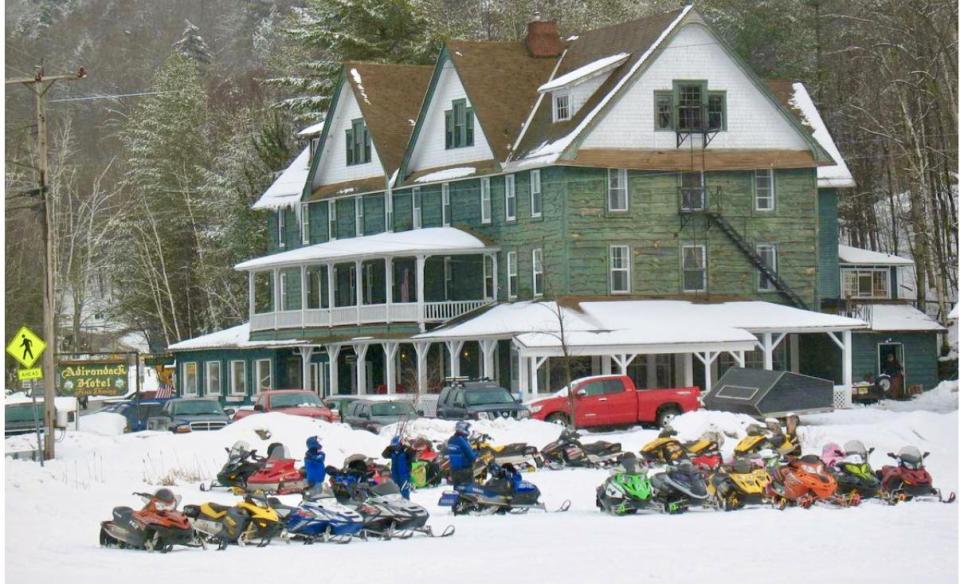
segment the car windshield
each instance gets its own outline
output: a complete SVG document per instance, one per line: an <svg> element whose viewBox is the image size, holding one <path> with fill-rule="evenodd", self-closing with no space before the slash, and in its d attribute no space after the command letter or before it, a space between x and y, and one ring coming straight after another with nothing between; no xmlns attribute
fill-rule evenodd
<svg viewBox="0 0 960 584"><path fill-rule="evenodd" d="M277 409L297 407L319 407L322 405L318 397L314 394L306 392L301 393L285 393L275 394L270 397L270 405L272 409Z"/></svg>
<svg viewBox="0 0 960 584"><path fill-rule="evenodd" d="M225 415L223 410L218 401L208 400L188 400L173 404L173 413L176 415Z"/></svg>
<svg viewBox="0 0 960 584"><path fill-rule="evenodd" d="M497 387L496 388L474 389L465 392L465 398L467 405L479 406L483 405L502 404L510 404L514 403L513 397L506 389Z"/></svg>
<svg viewBox="0 0 960 584"><path fill-rule="evenodd" d="M372 416L408 416L415 415L415 411L411 404L404 402L388 402L384 403L377 403L372 406Z"/></svg>
<svg viewBox="0 0 960 584"><path fill-rule="evenodd" d="M22 422L31 422L35 419L34 415L33 404L6 405L5 409L5 419L7 424ZM37 403L36 408L37 418L42 425L43 419L42 403Z"/></svg>

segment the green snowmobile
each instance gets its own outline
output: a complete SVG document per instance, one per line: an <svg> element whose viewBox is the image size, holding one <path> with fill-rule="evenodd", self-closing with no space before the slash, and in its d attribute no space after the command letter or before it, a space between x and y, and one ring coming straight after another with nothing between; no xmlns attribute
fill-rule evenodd
<svg viewBox="0 0 960 584"><path fill-rule="evenodd" d="M596 494L596 506L605 512L615 515L623 515L635 513L648 508L659 509L654 500L653 487L645 469L638 469L635 456L628 453L621 461L624 470L613 474L597 487Z"/></svg>

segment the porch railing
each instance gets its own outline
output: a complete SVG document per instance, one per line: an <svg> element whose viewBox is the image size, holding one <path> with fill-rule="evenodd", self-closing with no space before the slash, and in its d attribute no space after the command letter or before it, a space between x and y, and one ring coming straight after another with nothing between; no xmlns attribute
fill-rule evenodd
<svg viewBox="0 0 960 584"><path fill-rule="evenodd" d="M251 330L266 330L288 328L309 328L396 322L419 322L430 323L443 322L463 315L486 305L491 304L493 300L481 300L429 302L421 305L417 303L393 303L286 311L255 314L251 316Z"/></svg>

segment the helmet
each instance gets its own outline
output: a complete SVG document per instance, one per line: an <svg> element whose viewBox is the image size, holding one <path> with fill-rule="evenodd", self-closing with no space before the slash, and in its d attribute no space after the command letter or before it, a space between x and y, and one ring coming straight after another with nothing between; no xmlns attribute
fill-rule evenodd
<svg viewBox="0 0 960 584"><path fill-rule="evenodd" d="M322 445L321 445L317 436L310 436L306 441L306 445L308 449L315 450L322 450Z"/></svg>
<svg viewBox="0 0 960 584"><path fill-rule="evenodd" d="M837 443L831 442L824 445L822 449L821 458L826 465L831 466L842 460L845 454Z"/></svg>
<svg viewBox="0 0 960 584"><path fill-rule="evenodd" d="M393 436L391 439L391 443L390 441L391 446L398 446L402 443L401 442L400 436Z"/></svg>
<svg viewBox="0 0 960 584"><path fill-rule="evenodd" d="M470 428L470 424L465 421L457 421L455 428L455 433L458 434L465 435L469 434Z"/></svg>

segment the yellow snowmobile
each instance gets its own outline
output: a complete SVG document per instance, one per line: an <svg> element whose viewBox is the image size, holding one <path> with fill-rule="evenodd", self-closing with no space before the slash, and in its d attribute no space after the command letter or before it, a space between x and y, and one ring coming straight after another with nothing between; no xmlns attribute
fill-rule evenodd
<svg viewBox="0 0 960 584"><path fill-rule="evenodd" d="M734 458L751 457L757 456L761 450L768 449L773 450L782 456L799 450L799 445L782 433L757 424L751 424L747 429L747 435L737 443L734 449Z"/></svg>
<svg viewBox="0 0 960 584"><path fill-rule="evenodd" d="M284 524L278 512L270 501L264 497L249 495L234 506L227 506L211 502L185 506L184 513L189 517L197 536L201 540L219 544L221 550L230 544L244 545L255 542L258 547L263 547L282 532Z"/></svg>
<svg viewBox="0 0 960 584"><path fill-rule="evenodd" d="M659 434L657 438L648 443L641 448L640 453L643 460L649 463L662 463L671 464L676 463L687 458L687 452L681 442L676 438L677 432L669 427L664 427Z"/></svg>
<svg viewBox="0 0 960 584"><path fill-rule="evenodd" d="M764 466L759 466L746 459L737 459L733 464L721 466L718 471L712 474L707 481L707 490L710 498L719 508L727 511L739 509L748 504L761 504L765 502L765 489L772 479Z"/></svg>

